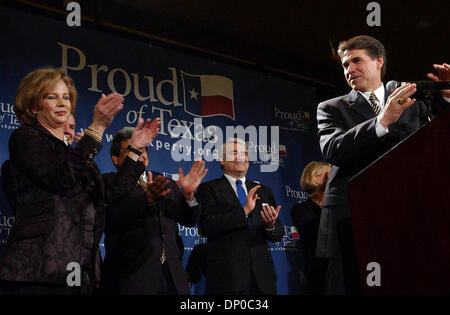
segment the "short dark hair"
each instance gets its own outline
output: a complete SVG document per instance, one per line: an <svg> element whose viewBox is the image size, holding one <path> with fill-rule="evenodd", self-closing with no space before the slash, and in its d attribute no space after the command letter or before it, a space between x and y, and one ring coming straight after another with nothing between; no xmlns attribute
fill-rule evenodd
<svg viewBox="0 0 450 315"><path fill-rule="evenodd" d="M125 127L123 128L117 132L115 134L113 138L111 146L110 151L111 156L120 156L121 144L122 141L130 139L134 128L130 127Z"/></svg>
<svg viewBox="0 0 450 315"><path fill-rule="evenodd" d="M339 56L342 60L345 51L349 50L358 49L362 49L366 50L369 56L373 59L377 58L381 56L383 57L383 65L381 74L383 78L387 69L386 67L387 63L386 52L385 48L381 42L375 38L370 36L364 35L360 35L351 38L345 41L340 42L338 49Z"/></svg>

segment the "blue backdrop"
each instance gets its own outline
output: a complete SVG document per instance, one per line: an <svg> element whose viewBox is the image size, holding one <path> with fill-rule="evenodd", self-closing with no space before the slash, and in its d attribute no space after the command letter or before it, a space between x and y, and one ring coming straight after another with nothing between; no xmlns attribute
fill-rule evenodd
<svg viewBox="0 0 450 315"><path fill-rule="evenodd" d="M315 102L314 89L259 72L166 48L93 30L86 27L72 28L61 22L3 8L0 13L0 27L2 48L0 52L0 163L9 158L7 142L11 133L19 124L15 116L13 104L16 90L21 79L34 69L45 66L63 67L74 80L79 94L76 112L77 132L89 126L92 120L92 110L102 93L117 92L125 97L124 108L115 118L103 137L103 148L95 159L102 172L115 171L109 155L110 143L113 133L125 126L135 126L138 117L149 118L161 117L161 129L149 151L150 162L149 169L173 176L181 166L187 173L192 161L174 161L172 152L184 153L192 159L194 148L205 146L206 140L217 139L221 131L225 137L226 126L243 126L248 131L255 130L259 138L251 143L251 148L259 159L251 162L247 178L260 182L272 188L277 202L282 205L280 219L287 232L281 241L270 245L278 279L277 286L279 294L305 294L301 249L296 245L300 236L292 225L290 210L294 203L304 200L308 195L299 188L299 178L304 167L310 160L322 160L315 128L315 116L310 111ZM2 191L0 191L0 257L14 219ZM185 245L184 262L186 266L194 248L206 242L198 233L197 229L178 226ZM204 180L211 180L222 175L219 164L210 156L204 156L207 161L208 174ZM280 164L275 172L261 172L261 166L269 163L260 160L263 152L271 153L270 158ZM266 134L263 126L267 127L269 140L279 131L279 144L261 141L261 136ZM191 290L192 294L202 294L204 287L202 281L192 284ZM177 130L182 131L181 138L174 135ZM193 253L201 253L202 247L198 247ZM192 258L191 265L195 265L197 260Z"/></svg>

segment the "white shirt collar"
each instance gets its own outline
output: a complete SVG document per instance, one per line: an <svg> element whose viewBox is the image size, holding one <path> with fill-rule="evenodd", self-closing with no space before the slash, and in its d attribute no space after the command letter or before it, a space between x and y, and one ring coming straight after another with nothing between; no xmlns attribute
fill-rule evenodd
<svg viewBox="0 0 450 315"><path fill-rule="evenodd" d="M224 176L225 176L232 186L233 187L237 186L236 185L236 181L237 179L227 174L224 174ZM241 177L240 180L242 181L244 188L245 186L246 179L245 175L242 179Z"/></svg>
<svg viewBox="0 0 450 315"><path fill-rule="evenodd" d="M383 82L374 92L381 106L384 107L385 101L385 90ZM369 103L370 105L369 97L372 92L364 92L358 91Z"/></svg>

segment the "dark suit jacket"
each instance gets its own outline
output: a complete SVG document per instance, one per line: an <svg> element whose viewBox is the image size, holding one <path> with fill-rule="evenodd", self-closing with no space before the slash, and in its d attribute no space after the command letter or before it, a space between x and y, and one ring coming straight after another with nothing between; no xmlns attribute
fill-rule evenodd
<svg viewBox="0 0 450 315"><path fill-rule="evenodd" d="M306 252L306 259L313 259L315 255L315 251L317 242L317 237L321 213L321 208L310 198L309 198L303 202L294 205L291 210L291 215L292 221L294 225L297 229L301 236L301 242Z"/></svg>
<svg viewBox="0 0 450 315"><path fill-rule="evenodd" d="M15 223L10 232L0 267L0 279L11 281L56 283L65 285L68 272L66 268L69 263L76 262L81 265L82 277L82 284L86 284L90 280L100 280L100 264L99 243L104 229L104 187L100 173L93 159L94 155L100 150L101 144L85 135L74 149L67 146L41 126L37 125L32 127L20 127L11 134L9 142L10 160L3 169L2 184L15 213Z"/></svg>
<svg viewBox="0 0 450 315"><path fill-rule="evenodd" d="M348 94L320 103L317 112L317 116L321 150L327 161L333 165L330 172L325 194L318 238L317 251L318 257L340 257L337 227L341 221L350 217L347 188L347 181L394 146L418 129L428 121L425 104L419 101L404 111L397 122L389 127L389 133L381 138L376 137L375 127L376 117L368 102L357 91L353 90ZM432 114L436 115L448 109L445 101L439 100L433 104Z"/></svg>
<svg viewBox="0 0 450 315"><path fill-rule="evenodd" d="M155 206L149 208L146 194L137 182L144 169L144 165L126 158L118 173L109 173L103 175L108 198L106 213L105 246L106 254L103 266L102 280L104 289L108 293L131 294L153 294L157 292L162 275L162 266L160 260L163 243L166 248L167 262L178 294L189 294L185 271L182 264L183 245L178 234L178 223L185 226L194 226L200 210L199 206L189 207L176 183L171 180L170 185L171 190L170 194L157 201ZM159 174L153 173L154 178Z"/></svg>
<svg viewBox="0 0 450 315"><path fill-rule="evenodd" d="M260 198L251 214L252 224L252 229L250 230L242 207L235 193L228 180L224 177L201 184L198 189L198 195L202 203L202 212L199 223L199 232L208 238L207 249L206 294L221 294L241 292L248 286L251 267L254 271L259 288L263 294L276 294L276 276L271 255L268 249L267 240L274 242L280 241L285 231L279 220L276 222L274 230L269 232L265 230L260 212L262 208L262 202L277 207L272 192L268 187L262 185L257 193ZM246 181L247 192L258 183Z"/></svg>
<svg viewBox="0 0 450 315"><path fill-rule="evenodd" d="M328 259L316 258L315 256L320 219L322 209L310 198L309 198L303 202L295 204L291 210L291 216L293 224L297 229L300 235L300 241L304 255L306 266L305 270L307 278L307 287L310 294L317 295L323 295L325 292L325 285L326 273L328 265Z"/></svg>

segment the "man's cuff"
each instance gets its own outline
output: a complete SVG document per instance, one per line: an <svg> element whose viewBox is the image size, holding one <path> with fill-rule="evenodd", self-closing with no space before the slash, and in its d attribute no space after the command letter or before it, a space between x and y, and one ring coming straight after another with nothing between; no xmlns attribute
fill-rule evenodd
<svg viewBox="0 0 450 315"><path fill-rule="evenodd" d="M443 99L448 103L450 103L450 98L448 97L444 97L443 95Z"/></svg>
<svg viewBox="0 0 450 315"><path fill-rule="evenodd" d="M378 116L376 120L375 127L376 134L378 138L380 138L384 136L389 132L388 128L384 128L381 124L380 121L380 116Z"/></svg>
<svg viewBox="0 0 450 315"><path fill-rule="evenodd" d="M187 203L190 208L195 207L199 205L194 195L194 199L190 201L186 200Z"/></svg>

